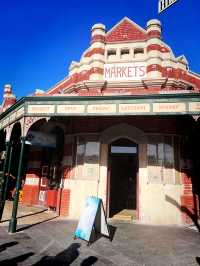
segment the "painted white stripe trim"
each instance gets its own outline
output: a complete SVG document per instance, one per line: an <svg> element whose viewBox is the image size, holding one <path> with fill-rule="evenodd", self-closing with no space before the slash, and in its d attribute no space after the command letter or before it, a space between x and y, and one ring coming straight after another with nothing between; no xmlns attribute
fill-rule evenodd
<svg viewBox="0 0 200 266"><path fill-rule="evenodd" d="M39 184L39 178L29 178L27 177L25 181L25 185L38 186Z"/></svg>

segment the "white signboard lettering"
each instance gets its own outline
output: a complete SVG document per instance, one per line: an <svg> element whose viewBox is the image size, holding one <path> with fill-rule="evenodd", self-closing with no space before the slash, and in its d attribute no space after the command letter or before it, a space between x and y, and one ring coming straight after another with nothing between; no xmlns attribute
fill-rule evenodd
<svg viewBox="0 0 200 266"><path fill-rule="evenodd" d="M159 0L158 5L158 12L160 13L176 2L179 0Z"/></svg>
<svg viewBox="0 0 200 266"><path fill-rule="evenodd" d="M184 112L186 111L186 107L185 103L182 103L179 102L175 103L154 103L153 106L153 112L167 112L171 113L178 112Z"/></svg>
<svg viewBox="0 0 200 266"><path fill-rule="evenodd" d="M140 80L144 78L146 78L147 71L146 68L146 63L142 62L138 62L134 63L123 63L109 64L105 64L104 67L104 79L108 81L113 81L130 80L128 81L135 80Z"/></svg>
<svg viewBox="0 0 200 266"><path fill-rule="evenodd" d="M44 203L46 196L46 191L40 191L39 194L39 201L43 201Z"/></svg>
<svg viewBox="0 0 200 266"><path fill-rule="evenodd" d="M88 113L115 113L116 111L116 105L114 104L101 104L97 105L88 105L87 110Z"/></svg>

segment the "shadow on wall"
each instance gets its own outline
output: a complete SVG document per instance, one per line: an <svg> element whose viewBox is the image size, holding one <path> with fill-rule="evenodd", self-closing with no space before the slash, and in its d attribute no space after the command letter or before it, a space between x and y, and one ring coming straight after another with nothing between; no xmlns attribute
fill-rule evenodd
<svg viewBox="0 0 200 266"><path fill-rule="evenodd" d="M186 207L190 207L188 208L182 207L182 211L186 213L191 219L194 222L200 232L198 221L199 217L200 218L199 214L200 208L200 152L199 154L200 148L200 119L197 120L199 121L193 121L195 120L191 118L190 122L191 123L187 125L187 137L186 137L182 147L181 152L183 153L181 157L186 159L187 165L185 166L187 167L182 169L182 173L185 175L184 180L185 188L187 191L187 186L191 184L192 186L192 192L191 199L189 199L189 195L185 195L186 200L187 202L187 196L190 201ZM181 203L184 205L185 203L186 202Z"/></svg>
<svg viewBox="0 0 200 266"><path fill-rule="evenodd" d="M165 197L166 201L170 203L176 207L182 212L186 214L193 222L197 228L200 234L200 226L198 221L198 217L194 211L194 213L187 208L183 206L182 206L175 200L167 195Z"/></svg>

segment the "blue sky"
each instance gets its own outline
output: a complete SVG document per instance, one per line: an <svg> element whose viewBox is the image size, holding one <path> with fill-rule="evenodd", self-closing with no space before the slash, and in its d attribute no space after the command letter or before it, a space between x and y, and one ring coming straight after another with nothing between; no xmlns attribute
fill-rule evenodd
<svg viewBox="0 0 200 266"><path fill-rule="evenodd" d="M0 95L2 99L3 86L8 83L12 84L14 93L16 94L18 99L23 96L31 94L37 89L41 89L46 90L65 77L68 72L68 66L72 60L79 60L82 53L89 45L90 37L90 30L93 24L101 22L106 25L108 30L125 16L127 16L142 27L145 27L148 20L154 18L158 18L163 23L163 38L166 43L170 45L176 56L184 54L189 62L190 69L195 72L200 73L200 4L199 0L180 0L171 7L158 16L157 9L158 0L135 0L129 1L113 0L107 1L103 0L99 1L66 1L36 0L32 1L14 0L0 1Z"/></svg>

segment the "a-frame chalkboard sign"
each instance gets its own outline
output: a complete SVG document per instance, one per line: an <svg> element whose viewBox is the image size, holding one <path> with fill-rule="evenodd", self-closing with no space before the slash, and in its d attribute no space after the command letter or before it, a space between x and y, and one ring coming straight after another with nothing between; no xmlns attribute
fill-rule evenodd
<svg viewBox="0 0 200 266"><path fill-rule="evenodd" d="M110 240L110 233L109 228L107 223L102 201L100 198L94 197L87 197L86 200L85 204L85 208L81 216L76 229L74 236L74 239L79 238L88 242L88 246L91 243L97 234L100 234L109 238Z"/></svg>

